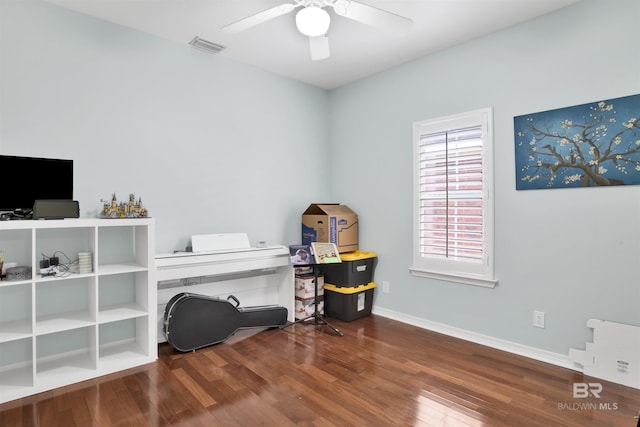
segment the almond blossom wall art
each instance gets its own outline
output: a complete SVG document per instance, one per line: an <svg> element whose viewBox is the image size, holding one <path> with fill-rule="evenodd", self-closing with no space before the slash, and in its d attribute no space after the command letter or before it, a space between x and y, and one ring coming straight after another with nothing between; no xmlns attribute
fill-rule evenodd
<svg viewBox="0 0 640 427"><path fill-rule="evenodd" d="M590 187L618 185L640 185L640 94L514 117L516 184L516 190L555 188Z"/></svg>

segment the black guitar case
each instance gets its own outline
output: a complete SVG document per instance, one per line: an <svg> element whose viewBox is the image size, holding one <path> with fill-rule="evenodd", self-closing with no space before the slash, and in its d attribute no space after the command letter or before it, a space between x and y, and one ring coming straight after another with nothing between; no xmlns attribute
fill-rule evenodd
<svg viewBox="0 0 640 427"><path fill-rule="evenodd" d="M238 299L231 294L227 300L209 296L183 292L172 297L167 304L164 315L163 330L164 336L168 343L178 351L186 352L213 345L224 341L234 334L237 330L246 328L271 327L281 327L286 325L288 312L286 307L271 305L257 306L241 308Z"/></svg>

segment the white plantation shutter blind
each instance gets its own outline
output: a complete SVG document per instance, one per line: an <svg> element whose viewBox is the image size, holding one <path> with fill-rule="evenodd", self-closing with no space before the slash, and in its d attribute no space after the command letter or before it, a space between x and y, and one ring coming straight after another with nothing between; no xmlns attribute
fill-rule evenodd
<svg viewBox="0 0 640 427"><path fill-rule="evenodd" d="M495 286L493 262L493 203L490 197L493 187L492 109L483 109L457 115L414 123L414 239L412 275L490 287Z"/></svg>
<svg viewBox="0 0 640 427"><path fill-rule="evenodd" d="M483 262L483 191L482 126L470 127L422 135L420 141L420 253L424 256L443 258L464 259L475 262Z"/></svg>

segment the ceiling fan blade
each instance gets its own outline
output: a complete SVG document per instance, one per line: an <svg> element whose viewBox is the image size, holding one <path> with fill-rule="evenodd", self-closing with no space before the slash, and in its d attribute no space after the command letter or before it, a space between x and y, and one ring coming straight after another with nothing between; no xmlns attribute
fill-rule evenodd
<svg viewBox="0 0 640 427"><path fill-rule="evenodd" d="M330 56L329 40L326 34L321 36L313 37L309 37L309 42L311 55L311 59L315 61L325 59Z"/></svg>
<svg viewBox="0 0 640 427"><path fill-rule="evenodd" d="M272 19L288 13L294 10L294 9L300 5L289 3L285 3L247 17L222 27L221 30L231 33L236 33L247 29Z"/></svg>
<svg viewBox="0 0 640 427"><path fill-rule="evenodd" d="M336 14L348 18L376 27L394 31L403 30L411 26L413 22L411 19L368 5L352 0L336 0L333 6Z"/></svg>

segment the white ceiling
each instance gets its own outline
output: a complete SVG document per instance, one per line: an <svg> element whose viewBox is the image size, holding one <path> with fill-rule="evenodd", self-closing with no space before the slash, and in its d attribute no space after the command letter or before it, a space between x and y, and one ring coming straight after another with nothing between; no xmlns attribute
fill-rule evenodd
<svg viewBox="0 0 640 427"><path fill-rule="evenodd" d="M330 42L331 57L320 61L312 61L309 52L308 38L299 33L295 26L295 11L235 34L224 33L219 28L248 16L292 0L46 0L57 5L182 44L191 50L188 43L196 36L227 47L218 55L290 78L326 89L331 89L426 55L499 30L576 3L581 0L360 0L360 2L413 19L413 25L404 32L396 34L337 15L330 9L331 23L328 34Z"/></svg>

